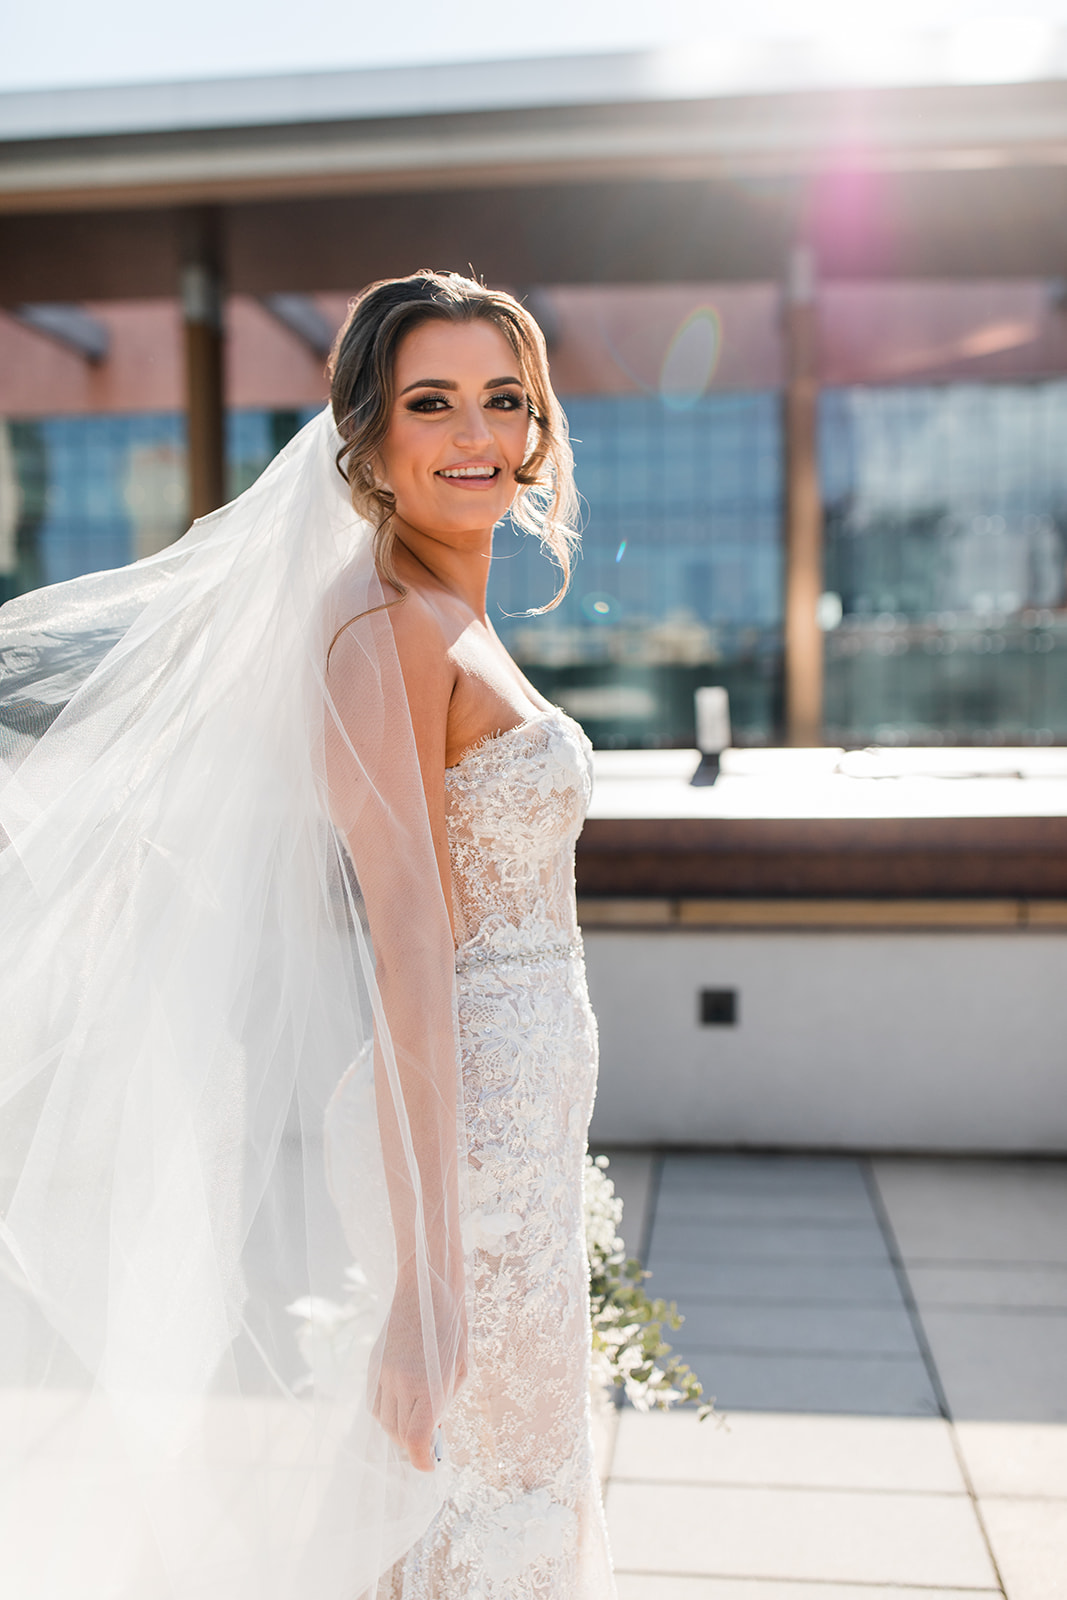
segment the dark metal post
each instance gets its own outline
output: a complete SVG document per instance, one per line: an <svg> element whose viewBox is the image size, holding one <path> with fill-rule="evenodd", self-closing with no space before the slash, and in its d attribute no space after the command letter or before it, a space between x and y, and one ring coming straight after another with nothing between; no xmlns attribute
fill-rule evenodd
<svg viewBox="0 0 1067 1600"><path fill-rule="evenodd" d="M201 517L225 503L225 459L224 329L223 324L224 284L221 270L217 215L209 209L195 211L188 215L181 273L181 297L184 337L188 454L189 507L192 518Z"/></svg>

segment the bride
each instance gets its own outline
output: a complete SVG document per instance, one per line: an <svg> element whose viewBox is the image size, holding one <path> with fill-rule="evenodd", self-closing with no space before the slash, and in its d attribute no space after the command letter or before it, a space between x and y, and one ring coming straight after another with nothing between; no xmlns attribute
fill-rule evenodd
<svg viewBox="0 0 1067 1600"><path fill-rule="evenodd" d="M356 301L331 358L331 408L305 428L248 492L149 561L24 596L0 611L0 982L7 1040L0 1049L0 1582L21 1600L343 1600L610 1600L614 1593L590 1438L588 1288L581 1185L597 1060L574 905L573 848L590 795L590 747L578 726L540 696L503 649L485 612L494 526L505 516L540 538L567 580L574 542L570 452L539 329L515 299L455 275L424 272L374 285Z"/></svg>

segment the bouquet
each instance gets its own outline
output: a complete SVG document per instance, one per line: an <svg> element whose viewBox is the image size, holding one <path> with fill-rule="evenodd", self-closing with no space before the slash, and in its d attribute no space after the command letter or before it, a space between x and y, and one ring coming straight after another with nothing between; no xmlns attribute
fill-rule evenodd
<svg viewBox="0 0 1067 1600"><path fill-rule="evenodd" d="M627 1258L619 1231L623 1206L606 1172L609 1158L586 1156L584 1189L586 1243L590 1274L590 1303L594 1378L617 1397L624 1396L637 1410L666 1409L679 1402L702 1403L704 1388L690 1367L673 1356L662 1330L678 1330L683 1320L674 1303L648 1297L642 1284L650 1275L635 1258ZM703 1402L698 1413L700 1421L712 1413L713 1403Z"/></svg>

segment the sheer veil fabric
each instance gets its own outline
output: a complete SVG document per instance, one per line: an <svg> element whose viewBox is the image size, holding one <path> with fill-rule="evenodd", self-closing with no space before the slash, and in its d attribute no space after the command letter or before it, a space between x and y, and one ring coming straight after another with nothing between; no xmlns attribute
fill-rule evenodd
<svg viewBox="0 0 1067 1600"><path fill-rule="evenodd" d="M388 609L372 562L370 529L353 510L335 459L341 441L327 411L305 427L248 491L150 560L28 594L0 611L0 1578L0 1593L24 1600L356 1600L425 1530L448 1489L448 1465L419 1474L370 1413L399 1270L407 1313L392 1330L391 1361L427 1374L436 1417L463 1377L462 1231L464 1156L459 1105L453 946Z"/></svg>

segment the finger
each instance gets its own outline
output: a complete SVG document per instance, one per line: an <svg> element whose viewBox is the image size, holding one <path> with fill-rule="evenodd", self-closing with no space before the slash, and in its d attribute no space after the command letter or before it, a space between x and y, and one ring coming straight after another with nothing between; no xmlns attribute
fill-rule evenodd
<svg viewBox="0 0 1067 1600"><path fill-rule="evenodd" d="M436 1460L433 1448L433 1438L436 1425L432 1409L427 1398L420 1398L414 1403L404 1428L404 1442L412 1464L420 1470L431 1471L435 1468Z"/></svg>
<svg viewBox="0 0 1067 1600"><path fill-rule="evenodd" d="M420 1444L409 1442L406 1448L411 1465L421 1472L433 1472L436 1468L436 1462L431 1441L426 1441Z"/></svg>

